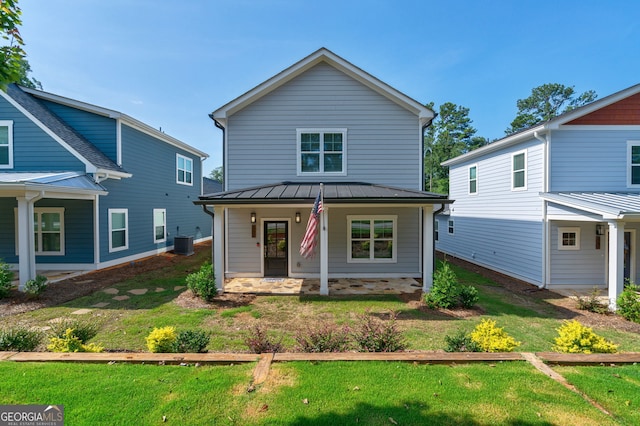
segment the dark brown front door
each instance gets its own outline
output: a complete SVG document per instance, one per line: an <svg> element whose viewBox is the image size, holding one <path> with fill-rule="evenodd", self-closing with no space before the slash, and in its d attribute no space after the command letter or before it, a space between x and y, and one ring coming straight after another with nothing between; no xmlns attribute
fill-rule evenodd
<svg viewBox="0 0 640 426"><path fill-rule="evenodd" d="M264 221L264 273L265 277L286 277L288 273L288 224L286 221Z"/></svg>

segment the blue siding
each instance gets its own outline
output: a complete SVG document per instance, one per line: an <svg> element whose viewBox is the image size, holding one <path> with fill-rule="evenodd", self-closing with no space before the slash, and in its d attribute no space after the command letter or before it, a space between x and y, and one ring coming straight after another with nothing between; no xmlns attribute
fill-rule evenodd
<svg viewBox="0 0 640 426"><path fill-rule="evenodd" d="M17 208L17 200L14 198L0 198L0 259L7 263L17 263L19 257L16 255L15 244L15 226L14 209Z"/></svg>
<svg viewBox="0 0 640 426"><path fill-rule="evenodd" d="M554 221L551 225L550 250L551 258L550 272L552 285L565 287L576 286L604 286L606 282L606 236L602 236L600 249L596 249L596 243L595 222L576 222ZM559 227L566 227L579 228L580 238L580 250L559 250L558 231Z"/></svg>

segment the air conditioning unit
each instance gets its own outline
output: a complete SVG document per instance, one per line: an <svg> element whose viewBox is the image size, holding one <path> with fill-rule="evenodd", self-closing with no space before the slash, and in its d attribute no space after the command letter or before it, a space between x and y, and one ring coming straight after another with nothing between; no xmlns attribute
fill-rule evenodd
<svg viewBox="0 0 640 426"><path fill-rule="evenodd" d="M174 239L174 253L176 254L189 256L194 253L193 246L193 237L187 236L175 236Z"/></svg>

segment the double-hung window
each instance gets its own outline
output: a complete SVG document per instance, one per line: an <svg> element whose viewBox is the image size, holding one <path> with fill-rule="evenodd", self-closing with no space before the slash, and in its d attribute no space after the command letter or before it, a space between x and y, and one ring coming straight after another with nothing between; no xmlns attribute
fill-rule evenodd
<svg viewBox="0 0 640 426"><path fill-rule="evenodd" d="M183 156L177 153L177 183L191 186L193 183L193 159Z"/></svg>
<svg viewBox="0 0 640 426"><path fill-rule="evenodd" d="M34 208L33 221L33 226L35 250L35 255L65 255L64 214L64 208L47 207L49 208ZM16 221L15 225L16 229L16 236L18 232L17 209L15 209ZM18 241L16 238L16 254L19 253Z"/></svg>
<svg viewBox="0 0 640 426"><path fill-rule="evenodd" d="M160 243L166 241L166 209L153 209L153 217L154 239L154 243Z"/></svg>
<svg viewBox="0 0 640 426"><path fill-rule="evenodd" d="M453 219L449 219L448 222L448 234L454 235L454 221Z"/></svg>
<svg viewBox="0 0 640 426"><path fill-rule="evenodd" d="M627 186L632 187L636 187L640 186L640 141L627 141L627 162L628 166L627 173Z"/></svg>
<svg viewBox="0 0 640 426"><path fill-rule="evenodd" d="M13 168L13 122L5 120L0 120L0 169L4 169Z"/></svg>
<svg viewBox="0 0 640 426"><path fill-rule="evenodd" d="M397 216L393 216L347 216L348 228L348 263L362 262L369 263L396 263L397 233L396 225L397 221Z"/></svg>
<svg viewBox="0 0 640 426"><path fill-rule="evenodd" d="M439 241L439 221L436 219L434 222L434 239L435 241Z"/></svg>
<svg viewBox="0 0 640 426"><path fill-rule="evenodd" d="M469 167L468 171L469 175L468 177L469 181L469 193L470 195L477 194L478 189L477 174L477 165L474 165Z"/></svg>
<svg viewBox="0 0 640 426"><path fill-rule="evenodd" d="M346 129L297 129L298 159L298 175L315 174L323 174L346 175L346 139L347 133Z"/></svg>
<svg viewBox="0 0 640 426"><path fill-rule="evenodd" d="M558 229L558 250L580 250L580 227L562 227Z"/></svg>
<svg viewBox="0 0 640 426"><path fill-rule="evenodd" d="M128 209L109 209L108 213L109 223L109 251L112 252L128 249Z"/></svg>
<svg viewBox="0 0 640 426"><path fill-rule="evenodd" d="M523 151L512 154L512 190L525 190L527 187L527 160L526 151Z"/></svg>

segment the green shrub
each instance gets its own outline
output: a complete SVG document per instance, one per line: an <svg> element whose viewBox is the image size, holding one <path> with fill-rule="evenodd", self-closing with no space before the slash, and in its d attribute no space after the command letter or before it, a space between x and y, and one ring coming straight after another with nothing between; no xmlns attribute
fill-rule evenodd
<svg viewBox="0 0 640 426"><path fill-rule="evenodd" d="M9 265L1 261L0 262L0 299L4 298L8 296L12 287L13 273L9 268Z"/></svg>
<svg viewBox="0 0 640 426"><path fill-rule="evenodd" d="M17 326L10 329L0 330L0 351L16 351L25 352L34 351L41 342L44 336L41 331Z"/></svg>
<svg viewBox="0 0 640 426"><path fill-rule="evenodd" d="M359 316L359 321L353 326L352 335L355 345L355 349L361 352L390 352L403 351L407 346L406 342L402 333L398 330L396 320L398 315L394 312L389 312L389 321L383 321L371 315L367 312Z"/></svg>
<svg viewBox="0 0 640 426"><path fill-rule="evenodd" d="M53 352L102 352L104 348L94 343L84 344L78 337L74 335L74 330L70 328L65 331L65 332L63 337L50 337L50 343L47 347L47 349Z"/></svg>
<svg viewBox="0 0 640 426"><path fill-rule="evenodd" d="M174 327L169 326L165 327L159 328L154 328L146 338L146 343L150 352L155 353L168 353L175 352L177 339L176 331Z"/></svg>
<svg viewBox="0 0 640 426"><path fill-rule="evenodd" d="M496 326L496 322L490 319L483 319L476 327L471 334L472 339L480 348L483 352L512 352L516 347L520 345L520 342L515 341L515 339L506 333L503 328Z"/></svg>
<svg viewBox="0 0 640 426"><path fill-rule="evenodd" d="M616 302L617 308L617 313L626 319L640 324L640 286L630 283L624 289L622 293L618 298Z"/></svg>
<svg viewBox="0 0 640 426"><path fill-rule="evenodd" d="M459 306L466 308L471 308L479 301L478 291L475 287L459 284L455 273L448 262L444 261L436 271L433 276L433 285L430 291L424 295L425 302L429 308L434 309L440 308L447 309Z"/></svg>
<svg viewBox="0 0 640 426"><path fill-rule="evenodd" d="M218 292L215 283L215 279L212 264L207 262L200 267L199 271L189 274L186 278L186 284L188 289L192 291L194 295L206 301L212 301Z"/></svg>
<svg viewBox="0 0 640 426"><path fill-rule="evenodd" d="M266 328L257 324L250 328L248 336L245 338L244 342L252 353L274 353L283 351L282 337L276 341L273 337L269 336L268 332Z"/></svg>
<svg viewBox="0 0 640 426"><path fill-rule="evenodd" d="M463 285L458 286L458 301L461 306L468 309L471 308L478 302L479 298L478 290L473 286Z"/></svg>
<svg viewBox="0 0 640 426"><path fill-rule="evenodd" d="M617 345L605 340L604 338L595 334L591 328L583 325L579 322L575 320L564 321L562 326L557 329L559 337L555 338L555 344L552 350L564 353L617 353Z"/></svg>
<svg viewBox="0 0 640 426"><path fill-rule="evenodd" d="M600 296L601 290L595 286L588 295L582 296L575 294L578 309L585 310L596 313L603 314L609 313L608 304L601 302Z"/></svg>
<svg viewBox="0 0 640 426"><path fill-rule="evenodd" d="M348 326L340 327L332 323L323 322L313 325L309 325L306 329L298 331L295 337L298 347L297 349L301 352L309 353L332 352L342 352L350 349L350 330Z"/></svg>
<svg viewBox="0 0 640 426"><path fill-rule="evenodd" d="M85 343L97 335L100 327L99 323L91 320L84 320L66 318L59 321L51 323L51 332L55 338L64 338L67 334L67 330L72 329L72 335L78 339L81 343Z"/></svg>
<svg viewBox="0 0 640 426"><path fill-rule="evenodd" d="M469 334L464 332L463 330L459 330L454 336L445 335L445 352L481 352L482 350L478 344L473 340Z"/></svg>
<svg viewBox="0 0 640 426"><path fill-rule="evenodd" d="M47 287L47 278L41 275L37 275L35 279L31 279L26 282L24 290L26 294L30 296L35 297L39 296Z"/></svg>
<svg viewBox="0 0 640 426"><path fill-rule="evenodd" d="M210 340L210 334L201 330L186 330L178 333L175 345L175 352L184 353L203 353L207 352L206 348Z"/></svg>

